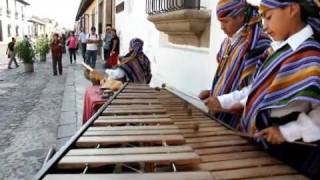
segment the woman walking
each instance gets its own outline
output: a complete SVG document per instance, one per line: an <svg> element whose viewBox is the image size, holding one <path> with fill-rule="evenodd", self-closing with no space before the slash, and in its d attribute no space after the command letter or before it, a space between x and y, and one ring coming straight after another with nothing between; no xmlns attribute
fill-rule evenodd
<svg viewBox="0 0 320 180"><path fill-rule="evenodd" d="M59 36L58 34L54 34L52 44L51 42L52 59L53 75L56 76L57 74L57 65L58 67L59 75L62 75L62 62L63 46L62 41L59 40Z"/></svg>
<svg viewBox="0 0 320 180"><path fill-rule="evenodd" d="M70 64L74 63L73 62L73 58L74 58L74 62L76 62L76 53L78 41L74 34L74 32L71 32L71 36L68 38L67 43L68 48L69 52L70 60Z"/></svg>

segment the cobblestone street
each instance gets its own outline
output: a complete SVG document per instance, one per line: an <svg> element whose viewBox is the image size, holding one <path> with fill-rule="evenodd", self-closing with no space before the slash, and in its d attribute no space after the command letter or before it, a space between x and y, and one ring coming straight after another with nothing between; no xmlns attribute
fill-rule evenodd
<svg viewBox="0 0 320 180"><path fill-rule="evenodd" d="M33 175L41 168L45 157L51 146L57 149L63 145L75 132L80 127L81 123L84 91L89 82L84 79L82 68L80 64L76 64L70 65L66 55L64 55L63 64L64 67L62 76L52 76L51 61L50 56L48 56L47 62L35 62L35 72L30 74L24 72L23 65L21 62L19 68L15 69L7 70L6 58L1 57L0 64L0 157L1 161L0 172L0 179L32 179Z"/></svg>

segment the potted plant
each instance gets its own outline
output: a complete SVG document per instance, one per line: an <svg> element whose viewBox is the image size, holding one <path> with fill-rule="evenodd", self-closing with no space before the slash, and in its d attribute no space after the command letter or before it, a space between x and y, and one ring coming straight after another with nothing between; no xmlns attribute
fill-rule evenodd
<svg viewBox="0 0 320 180"><path fill-rule="evenodd" d="M35 55L35 53L30 43L26 40L21 40L16 43L16 53L19 59L21 59L23 61L25 69L25 72L34 72L33 63L34 62L33 59Z"/></svg>
<svg viewBox="0 0 320 180"><path fill-rule="evenodd" d="M49 42L48 38L44 37L40 37L42 38L38 38L36 42L36 54L39 54L40 56L40 61L44 62L45 60L46 62L46 56L49 52L50 48L49 46Z"/></svg>

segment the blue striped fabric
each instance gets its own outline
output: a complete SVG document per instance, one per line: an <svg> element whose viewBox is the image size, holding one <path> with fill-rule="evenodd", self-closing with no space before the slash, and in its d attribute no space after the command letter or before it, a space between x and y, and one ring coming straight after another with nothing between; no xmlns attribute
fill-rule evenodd
<svg viewBox="0 0 320 180"><path fill-rule="evenodd" d="M225 11L227 9L237 5L242 7L245 3L246 14L248 21L243 26L240 32L233 39L232 45L227 37L222 44L219 52L217 56L218 66L212 85L211 92L211 96L217 96L229 93L233 91L238 90L250 84L256 71L256 66L261 54L269 47L271 41L268 36L268 35L263 32L259 15L258 8L250 5L244 1L235 0L233 1L219 1L221 7L218 7L218 13L227 14L233 14L234 12ZM239 117L234 116L230 117L224 113L220 113L215 117L227 123L235 128L239 125ZM223 2L225 6L222 6Z"/></svg>
<svg viewBox="0 0 320 180"><path fill-rule="evenodd" d="M295 52L288 45L275 52L266 60L258 74L254 80L252 87L241 123L243 130L248 133L255 133L258 113L265 110L286 107L290 102L297 101L305 101L320 104L320 43L313 39L309 39L302 44Z"/></svg>

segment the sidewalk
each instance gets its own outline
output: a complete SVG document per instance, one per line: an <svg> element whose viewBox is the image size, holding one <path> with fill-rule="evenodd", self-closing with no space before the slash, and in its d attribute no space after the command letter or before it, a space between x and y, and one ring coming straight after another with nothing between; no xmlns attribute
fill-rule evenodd
<svg viewBox="0 0 320 180"><path fill-rule="evenodd" d="M71 65L68 68L68 75L66 81L64 90L63 101L61 110L61 114L59 122L60 122L57 135L58 140L58 144L57 149L63 146L68 139L75 134L76 130L80 129L82 125L83 102L84 98L84 94L87 87L91 85L91 82L84 78L83 68L81 64L83 58L77 55L77 64ZM103 65L101 60L98 60L96 67L99 71L103 71ZM67 59L65 62L69 62Z"/></svg>
<svg viewBox="0 0 320 180"><path fill-rule="evenodd" d="M4 79L0 83L0 179L32 179L33 175L41 168L44 159L50 147L56 147L57 151L75 132L81 126L83 106L83 98L85 89L90 83L83 75L82 65L80 63L81 59L79 55L77 64L70 65L68 56L64 54L63 63L63 76L52 76L51 58L48 55L47 62L35 62L35 73L24 73L22 62L20 68L8 70L5 57L0 56L0 79ZM99 63L97 67L103 67ZM97 62L102 63L102 61Z"/></svg>

